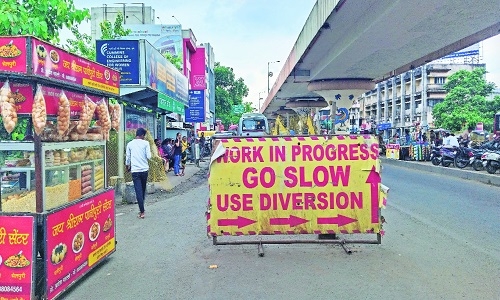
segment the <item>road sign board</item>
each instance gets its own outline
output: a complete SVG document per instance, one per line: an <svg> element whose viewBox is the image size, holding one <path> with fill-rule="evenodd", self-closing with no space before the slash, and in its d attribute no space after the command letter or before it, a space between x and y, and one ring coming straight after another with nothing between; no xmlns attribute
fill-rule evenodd
<svg viewBox="0 0 500 300"><path fill-rule="evenodd" d="M230 138L218 140L211 164L209 181L210 193L208 220L208 233L213 236L224 235L283 234L356 233L379 233L381 228L380 224L381 190L380 163L378 156L378 140L373 136L366 136L306 137L293 137Z"/></svg>

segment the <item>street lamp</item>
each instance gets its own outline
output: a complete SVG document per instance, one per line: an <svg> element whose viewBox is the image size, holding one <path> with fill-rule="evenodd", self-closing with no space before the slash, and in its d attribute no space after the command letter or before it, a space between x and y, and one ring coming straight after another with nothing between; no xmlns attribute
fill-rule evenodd
<svg viewBox="0 0 500 300"><path fill-rule="evenodd" d="M270 91L270 77L274 76L273 75L273 73L269 71L270 64L274 63L278 63L281 61L277 60L279 61L268 62L267 64L268 64L267 72L268 78L268 94Z"/></svg>
<svg viewBox="0 0 500 300"><path fill-rule="evenodd" d="M265 93L265 91L261 91L263 92L259 92L258 107L258 111L260 114L260 107L261 109L260 101L264 99L261 97L261 94Z"/></svg>

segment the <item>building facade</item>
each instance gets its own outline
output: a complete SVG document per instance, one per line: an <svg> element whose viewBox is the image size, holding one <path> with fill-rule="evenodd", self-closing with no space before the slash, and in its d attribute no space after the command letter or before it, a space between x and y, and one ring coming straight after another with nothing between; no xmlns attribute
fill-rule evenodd
<svg viewBox="0 0 500 300"><path fill-rule="evenodd" d="M107 3L100 7L91 7L91 37L95 40L100 39L102 35L100 27L100 23L108 19L113 25L119 12L124 17L124 25L145 24L155 24L155 10L150 6L146 6L128 5L123 2L122 6L114 7L108 7Z"/></svg>
<svg viewBox="0 0 500 300"><path fill-rule="evenodd" d="M444 86L449 76L460 70L472 70L479 67L485 68L485 64L450 64L430 63L425 65L378 83L374 89L363 94L358 98L360 123L361 127L366 129L378 127L380 129L407 127L415 126L418 122L425 129L434 127L432 115L432 107L445 99L446 93Z"/></svg>

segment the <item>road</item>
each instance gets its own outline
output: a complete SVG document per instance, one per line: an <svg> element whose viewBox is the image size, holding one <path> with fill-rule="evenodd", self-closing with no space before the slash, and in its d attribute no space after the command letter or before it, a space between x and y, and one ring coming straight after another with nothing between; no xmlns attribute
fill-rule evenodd
<svg viewBox="0 0 500 300"><path fill-rule="evenodd" d="M120 206L117 210L117 252L66 293L64 299L332 299L500 299L500 188L439 175L392 166L384 166L382 174L384 184L390 187L388 207L382 212L388 223L384 227L386 232L381 245L361 245L352 247L353 255L347 255L338 245L265 245L265 257L257 257L257 246L213 246L206 236L205 212L208 195L208 189L203 176L195 177L186 184L175 189L174 193L147 204L145 220L136 219L136 206ZM210 270L209 265L218 265Z"/></svg>

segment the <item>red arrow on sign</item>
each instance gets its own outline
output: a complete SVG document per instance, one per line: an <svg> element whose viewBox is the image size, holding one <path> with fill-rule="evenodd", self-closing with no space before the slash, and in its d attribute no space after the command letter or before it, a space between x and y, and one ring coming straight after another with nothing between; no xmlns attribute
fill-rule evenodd
<svg viewBox="0 0 500 300"><path fill-rule="evenodd" d="M288 225L291 227L292 227L305 223L310 221L299 217L298 217L291 215L290 214L289 218L270 218L270 225Z"/></svg>
<svg viewBox="0 0 500 300"><path fill-rule="evenodd" d="M379 173L375 171L375 166L373 166L369 173L368 177L367 178L366 183L370 184L371 196L371 222L374 223L379 223L379 196L380 198L379 190L379 186L381 182L381 178Z"/></svg>
<svg viewBox="0 0 500 300"><path fill-rule="evenodd" d="M238 228L240 228L245 227L254 223L256 223L256 221L246 218L239 216L238 215L237 219L222 219L218 220L218 226L238 226Z"/></svg>
<svg viewBox="0 0 500 300"><path fill-rule="evenodd" d="M354 219L346 216L340 215L336 216L338 217L333 217L317 218L317 224L319 225L332 224L336 224L340 227L357 221L357 219Z"/></svg>

